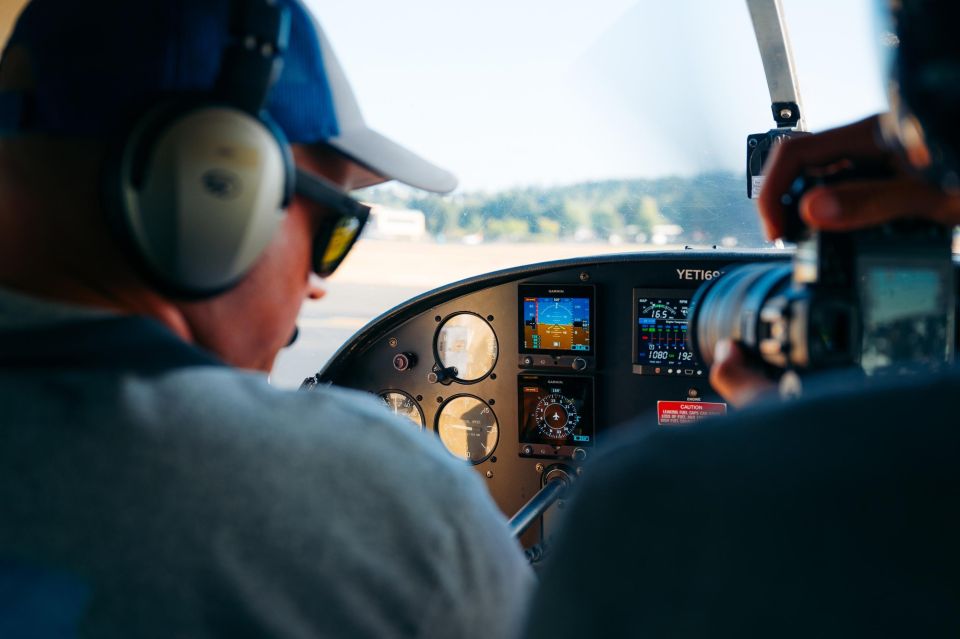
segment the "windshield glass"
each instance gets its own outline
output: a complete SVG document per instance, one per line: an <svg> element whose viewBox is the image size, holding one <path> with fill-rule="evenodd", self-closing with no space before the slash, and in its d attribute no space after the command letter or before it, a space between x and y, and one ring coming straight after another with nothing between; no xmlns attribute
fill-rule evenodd
<svg viewBox="0 0 960 639"><path fill-rule="evenodd" d="M365 234L339 271L327 282L328 296L303 308L298 344L282 353L271 379L276 385L295 386L318 370L345 340L375 316L415 295L452 281L511 266L577 256L691 246L753 248L766 246L745 184L745 136L774 127L761 60L744 0L595 0L589 4L538 0L461 3L433 0L404 3L370 0L330 3L306 0L327 31L370 125L458 174L461 186L451 195L437 196L390 184L358 192L356 197L376 206ZM872 0L784 0L808 129L814 131L849 122L886 108Z"/></svg>

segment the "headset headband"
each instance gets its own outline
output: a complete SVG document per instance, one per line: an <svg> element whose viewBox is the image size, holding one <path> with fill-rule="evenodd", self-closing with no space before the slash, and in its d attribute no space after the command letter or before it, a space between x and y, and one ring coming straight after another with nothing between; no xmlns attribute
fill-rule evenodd
<svg viewBox="0 0 960 639"><path fill-rule="evenodd" d="M233 4L230 22L230 45L225 49L215 91L219 96L254 116L258 116L265 106L271 88L282 70L282 57L288 46L291 20L289 10L277 4L276 0L238 0Z"/></svg>

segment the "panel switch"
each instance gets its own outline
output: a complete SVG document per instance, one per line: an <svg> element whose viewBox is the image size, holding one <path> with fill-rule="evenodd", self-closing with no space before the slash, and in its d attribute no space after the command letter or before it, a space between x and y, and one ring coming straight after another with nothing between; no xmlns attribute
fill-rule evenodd
<svg viewBox="0 0 960 639"><path fill-rule="evenodd" d="M415 367L417 362L417 356L413 353L405 353L397 353L393 358L393 366L396 370L401 372L409 370Z"/></svg>

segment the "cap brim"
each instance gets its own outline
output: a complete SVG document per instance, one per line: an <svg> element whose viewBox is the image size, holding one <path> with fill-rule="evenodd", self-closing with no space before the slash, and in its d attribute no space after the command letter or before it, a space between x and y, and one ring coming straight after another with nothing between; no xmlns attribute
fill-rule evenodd
<svg viewBox="0 0 960 639"><path fill-rule="evenodd" d="M397 180L412 187L437 193L449 193L456 188L458 181L453 174L431 163L374 130L364 128L343 131L335 137L327 139L325 143L342 152L386 178Z"/></svg>

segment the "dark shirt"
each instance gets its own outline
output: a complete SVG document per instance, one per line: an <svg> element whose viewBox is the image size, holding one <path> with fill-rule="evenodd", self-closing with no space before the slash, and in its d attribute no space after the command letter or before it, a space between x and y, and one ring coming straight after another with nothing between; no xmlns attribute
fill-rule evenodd
<svg viewBox="0 0 960 639"><path fill-rule="evenodd" d="M927 383L901 381L853 394L826 394L781 405L761 407L695 426L661 428L646 436L626 437L588 466L532 608L527 636L532 638L597 637L747 637L960 636L960 417L960 377L951 374Z"/></svg>

